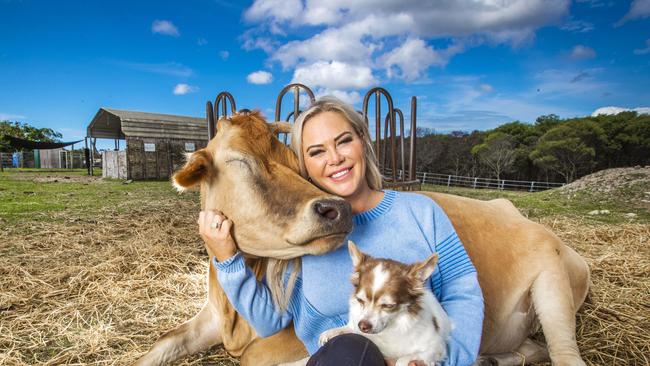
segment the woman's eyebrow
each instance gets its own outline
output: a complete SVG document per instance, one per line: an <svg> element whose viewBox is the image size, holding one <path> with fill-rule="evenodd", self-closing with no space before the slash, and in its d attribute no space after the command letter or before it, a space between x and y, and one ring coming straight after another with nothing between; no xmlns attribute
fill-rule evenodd
<svg viewBox="0 0 650 366"><path fill-rule="evenodd" d="M350 134L351 136L351 132L349 131L345 131L343 132L334 138L335 143L336 142L340 139L346 135ZM320 147L324 147L324 145L322 144L315 144L313 145L309 145L311 146L307 147L306 151L308 151L313 148Z"/></svg>

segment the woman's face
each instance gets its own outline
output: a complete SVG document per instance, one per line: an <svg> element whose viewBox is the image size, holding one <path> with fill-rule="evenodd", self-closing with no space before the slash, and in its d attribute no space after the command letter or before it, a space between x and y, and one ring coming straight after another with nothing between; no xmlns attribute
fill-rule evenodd
<svg viewBox="0 0 650 366"><path fill-rule="evenodd" d="M357 134L344 116L336 112L323 112L311 118L304 124L302 139L303 155L307 172L309 176L316 185L330 193L340 196L344 198L353 196L368 187L365 177L365 163L362 139Z"/></svg>

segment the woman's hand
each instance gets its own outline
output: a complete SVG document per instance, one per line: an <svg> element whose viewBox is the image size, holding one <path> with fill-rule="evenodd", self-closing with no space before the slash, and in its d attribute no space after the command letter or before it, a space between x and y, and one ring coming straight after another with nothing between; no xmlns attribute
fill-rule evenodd
<svg viewBox="0 0 650 366"><path fill-rule="evenodd" d="M214 254L219 262L224 261L236 254L237 250L235 242L230 233L232 222L224 216L222 212L209 210L200 212L198 221L200 234L204 242L206 247L210 253Z"/></svg>

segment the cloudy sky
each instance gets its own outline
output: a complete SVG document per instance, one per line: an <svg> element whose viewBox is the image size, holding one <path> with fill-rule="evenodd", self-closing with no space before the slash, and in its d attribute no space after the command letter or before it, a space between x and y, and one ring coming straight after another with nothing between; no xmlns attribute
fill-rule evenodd
<svg viewBox="0 0 650 366"><path fill-rule="evenodd" d="M204 116L205 101L213 99L219 91L228 90L235 96L239 108L259 108L272 119L277 93L289 82L305 82L319 95L333 94L359 106L367 89L381 85L391 92L397 106L408 113L410 96L418 96L418 125L442 131L486 129L514 120L533 122L538 115L554 113L563 117L584 116L603 106L632 108L650 105L650 0L377 0L257 0L253 2L221 0L159 1L66 1L0 0L0 119L17 120L62 131L66 140L85 137L85 128L100 107L197 116Z"/></svg>

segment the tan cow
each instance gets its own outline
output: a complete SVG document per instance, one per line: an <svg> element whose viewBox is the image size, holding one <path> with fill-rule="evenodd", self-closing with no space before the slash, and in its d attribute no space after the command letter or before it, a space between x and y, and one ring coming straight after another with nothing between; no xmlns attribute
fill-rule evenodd
<svg viewBox="0 0 650 366"><path fill-rule="evenodd" d="M419 192L437 202L449 216L477 270L485 301L485 316L479 365L521 365L524 356L526 363L551 359L554 365L584 365L575 341L575 313L584 300L590 283L588 267L582 258L547 229L523 217L509 201L502 199L483 201L432 192ZM269 268L286 265L287 260L306 254L321 254L338 247L351 229L350 207L342 200L324 193L299 177L296 157L273 136L277 128L287 128L284 124L268 124L257 114L237 116L218 122L218 133L205 149L193 153L188 162L174 177L174 184L183 189L200 184L203 209L219 209L234 222L233 234L241 250L248 254L247 261L259 277ZM162 336L136 364L141 365L161 365L221 343L231 355L241 357L241 365L273 365L302 358L307 354L290 327L268 338L259 338L245 320L235 312L216 279L214 267L210 265L208 299L200 312L192 319ZM540 323L549 349L528 339Z"/></svg>

